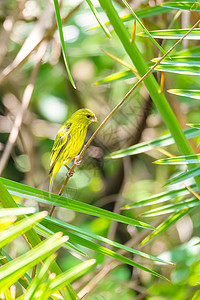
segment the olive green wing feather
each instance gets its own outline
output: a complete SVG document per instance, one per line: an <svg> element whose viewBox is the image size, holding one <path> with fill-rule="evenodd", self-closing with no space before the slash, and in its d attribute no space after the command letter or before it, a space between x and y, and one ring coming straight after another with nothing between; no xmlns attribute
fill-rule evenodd
<svg viewBox="0 0 200 300"><path fill-rule="evenodd" d="M72 124L73 123L68 123L70 124L63 125L58 132L52 149L50 161L50 169L49 174L51 174L55 165L59 158L59 157L63 151L66 147L70 138L70 130L69 130Z"/></svg>

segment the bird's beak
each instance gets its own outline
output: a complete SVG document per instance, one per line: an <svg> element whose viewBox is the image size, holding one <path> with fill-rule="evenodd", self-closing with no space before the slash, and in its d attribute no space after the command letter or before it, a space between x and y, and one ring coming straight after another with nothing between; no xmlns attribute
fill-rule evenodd
<svg viewBox="0 0 200 300"><path fill-rule="evenodd" d="M96 117L95 115L92 119L92 122L98 122L98 121Z"/></svg>

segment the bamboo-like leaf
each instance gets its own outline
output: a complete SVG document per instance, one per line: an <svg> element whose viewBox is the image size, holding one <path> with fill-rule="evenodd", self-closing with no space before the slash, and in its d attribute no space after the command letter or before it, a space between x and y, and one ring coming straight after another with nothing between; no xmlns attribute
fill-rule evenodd
<svg viewBox="0 0 200 300"><path fill-rule="evenodd" d="M191 198L193 199L186 200L173 204L166 205L159 208L157 208L150 210L149 211L142 214L142 216L149 217L156 216L160 216L160 215L172 213L176 211L181 211L179 210L184 209L196 207L200 205L200 201L196 198Z"/></svg>
<svg viewBox="0 0 200 300"><path fill-rule="evenodd" d="M111 38L111 35L109 31L101 20L99 15L91 0L86 0L88 4L96 19L102 29L108 38Z"/></svg>
<svg viewBox="0 0 200 300"><path fill-rule="evenodd" d="M47 238L51 237L55 232L51 231L50 229L45 226L44 226L41 224L37 224L35 227L36 232L37 232L44 237ZM68 242L63 243L62 247L63 247L71 251L76 252L80 255L85 256L85 257L88 256L87 254L71 243L72 242L66 241Z"/></svg>
<svg viewBox="0 0 200 300"><path fill-rule="evenodd" d="M179 175L174 177L168 181L167 182L165 185L166 186L171 184L175 184L182 181L186 180L192 177L198 176L200 173L200 166L195 168L194 168L186 172L182 173Z"/></svg>
<svg viewBox="0 0 200 300"><path fill-rule="evenodd" d="M187 164L200 163L200 155L197 154L195 155L181 156L177 157L167 158L155 161L154 163L159 164L172 164L176 165L181 164Z"/></svg>
<svg viewBox="0 0 200 300"><path fill-rule="evenodd" d="M155 38L162 39L179 39L183 37L189 30L190 29L169 29L165 30L157 30L148 32ZM185 39L190 40L200 40L200 30L199 28L195 28L192 32L185 37ZM142 32L137 34L137 35L143 37L147 37L149 36L145 33Z"/></svg>
<svg viewBox="0 0 200 300"><path fill-rule="evenodd" d="M135 74L130 70L126 71L125 71L111 75L94 83L95 85L99 85L106 84L120 80L122 80L123 78L123 80L131 78L136 78Z"/></svg>
<svg viewBox="0 0 200 300"><path fill-rule="evenodd" d="M16 221L16 217L15 216L11 216L9 217L1 218L0 221L0 231L2 231L9 227Z"/></svg>
<svg viewBox="0 0 200 300"><path fill-rule="evenodd" d="M144 30L144 31L148 36L150 39L156 46L161 52L161 53L165 54L166 52L157 42L151 35L147 29L141 21L137 15L132 9L129 4L128 4L126 0L122 0L122 1L131 13L133 16L141 26Z"/></svg>
<svg viewBox="0 0 200 300"><path fill-rule="evenodd" d="M44 211L42 212L41 212L28 218L29 219L22 220L13 225L6 230L4 230L0 237L0 248L1 248L10 242L14 239L30 229L36 224L34 223L41 221L46 215L47 217L47 213L48 212Z"/></svg>
<svg viewBox="0 0 200 300"><path fill-rule="evenodd" d="M24 300L28 300L33 299L33 298L35 294L38 290L41 284L45 278L48 273L49 269L56 257L56 256L57 255L53 254L49 257L48 257L42 266L39 272L35 277L29 286L27 292L24 297Z"/></svg>
<svg viewBox="0 0 200 300"><path fill-rule="evenodd" d="M173 190L172 190L162 193L160 193L156 195L150 197L134 203L128 204L121 208L122 209L130 209L138 207L142 207L155 204L162 203L167 201L174 200L174 198L181 196L185 196L185 195L189 194L189 192L187 188L185 187L177 189ZM190 186L194 191L198 191L198 189L196 185L194 184Z"/></svg>
<svg viewBox="0 0 200 300"><path fill-rule="evenodd" d="M12 216L16 216L20 215L31 214L35 212L35 208L31 207L23 207L21 208L4 208L6 209L2 208L0 210L0 218Z"/></svg>
<svg viewBox="0 0 200 300"><path fill-rule="evenodd" d="M141 19L144 18L153 16L163 14L161 13L166 13L172 10L172 9L166 7L162 7L158 5L157 6L149 7L142 9L136 12L137 17ZM124 22L130 21L134 19L135 19L133 15L132 14L128 14L121 17L119 18ZM91 28L90 29L90 30L98 28L100 28L100 25L98 25ZM105 25L109 25L110 23L110 21L108 21L103 24Z"/></svg>
<svg viewBox="0 0 200 300"><path fill-rule="evenodd" d="M76 88L75 84L71 75L70 70L68 63L66 51L65 45L63 32L62 28L62 24L61 19L59 7L58 0L54 0L55 11L57 24L60 38L61 46L64 60L67 72L71 83L74 88Z"/></svg>
<svg viewBox="0 0 200 300"><path fill-rule="evenodd" d="M10 262L0 267L0 290L4 290L2 289L9 287L13 284L26 272L35 265L50 255L54 252L61 247L61 246L67 239L67 237L62 237L61 239L61 233L58 233L49 239L45 241L40 243L40 244L24 254Z"/></svg>
<svg viewBox="0 0 200 300"><path fill-rule="evenodd" d="M95 258L90 260L86 261L74 267L69 270L64 272L56 277L51 283L49 287L49 291L54 292L58 291L60 289L67 283L69 283L73 281L87 272L96 262ZM51 295L49 292L49 296Z"/></svg>
<svg viewBox="0 0 200 300"><path fill-rule="evenodd" d="M61 231L69 236L70 240L85 247L89 248L104 255L111 257L125 263L143 270L154 275L163 279L167 279L166 278L150 269L143 266L119 254L109 249L102 246L87 239L87 240L79 235L73 233L68 231L64 231L66 230L62 228ZM49 224L50 227L53 232L55 228L56 227Z"/></svg>
<svg viewBox="0 0 200 300"><path fill-rule="evenodd" d="M160 65L155 68L156 71L167 72L178 74L191 75L200 75L200 66L196 65L196 66L185 65L180 66L179 64L177 65Z"/></svg>
<svg viewBox="0 0 200 300"><path fill-rule="evenodd" d="M49 193L38 189L21 184L4 178L0 178L3 183L8 189L11 194L20 196L20 197L32 199L36 201L65 208L74 210L75 211L84 213L92 215L99 217L103 217L111 220L120 222L144 228L154 229L154 227L150 225L140 221L121 215L87 204L76 200L74 200L53 194L51 194L51 198L49 197Z"/></svg>
<svg viewBox="0 0 200 300"><path fill-rule="evenodd" d="M144 142L140 143L124 149L114 152L106 156L106 158L111 158L113 159L125 157L130 155L134 155L146 152L146 151L153 150L154 148L154 146L159 147L163 147L174 144L174 140L171 135L166 135L154 141ZM186 138L189 139L198 136L200 136L200 131L196 129L190 128L188 129L183 130L184 133Z"/></svg>
<svg viewBox="0 0 200 300"><path fill-rule="evenodd" d="M161 65L165 65L182 66L199 66L200 64L200 56L190 56L192 57L184 56L174 56L170 58L172 59L167 58L163 60L160 64ZM151 60L154 62L156 62L161 58L155 58Z"/></svg>
<svg viewBox="0 0 200 300"><path fill-rule="evenodd" d="M187 123L186 125L196 129L200 129L200 123L193 124L191 123Z"/></svg>
<svg viewBox="0 0 200 300"><path fill-rule="evenodd" d="M170 8L175 9L187 10L192 11L200 11L200 3L196 1L195 2L183 1L179 1L175 2L167 2L159 4L161 5L161 6Z"/></svg>
<svg viewBox="0 0 200 300"><path fill-rule="evenodd" d="M80 236L85 236L95 240L96 241L102 242L120 249L122 249L137 255L141 256L141 257L155 261L156 261L167 264L171 264L170 262L162 261L158 258L154 256L152 256L142 252L135 249L133 249L124 245L111 240L106 238L102 236L97 235L93 233L89 233L85 231L80 228L73 225L69 224L57 219L51 217L47 217L42 224L47 225L44 227L49 228L55 228L55 226L60 226L59 229L59 230L62 228L72 231L74 234L78 234ZM64 232L64 234L68 234L68 231L66 232ZM41 224L38 225L41 226Z"/></svg>
<svg viewBox="0 0 200 300"><path fill-rule="evenodd" d="M192 210L194 208L186 208L171 215L155 229L157 230L147 236L140 244L139 247L140 247L148 243L154 239L156 237L163 233L170 227L175 223L182 217L187 214L189 214Z"/></svg>
<svg viewBox="0 0 200 300"><path fill-rule="evenodd" d="M194 90L178 89L171 89L169 90L168 91L168 92L174 94L178 96L181 96L194 99L200 100L200 90ZM191 127L197 128L199 127L195 127L193 126ZM200 130L200 127L199 128Z"/></svg>

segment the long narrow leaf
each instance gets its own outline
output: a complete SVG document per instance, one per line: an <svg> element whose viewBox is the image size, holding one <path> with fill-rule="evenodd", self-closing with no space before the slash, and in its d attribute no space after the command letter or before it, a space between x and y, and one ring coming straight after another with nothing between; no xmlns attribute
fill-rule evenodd
<svg viewBox="0 0 200 300"><path fill-rule="evenodd" d="M122 1L131 13L133 16L138 22L144 30L144 31L148 36L150 39L163 54L167 53L166 52L157 42L151 35L147 29L138 17L136 13L135 13L127 2L126 0L122 0Z"/></svg>
<svg viewBox="0 0 200 300"><path fill-rule="evenodd" d="M161 3L160 5L164 7L172 8L173 9L177 9L193 11L200 11L200 3L196 1L194 2L180 1L176 1L178 2L169 2Z"/></svg>
<svg viewBox="0 0 200 300"><path fill-rule="evenodd" d="M66 241L68 237L65 237L61 238L61 234L59 233L49 239L41 243L37 246L36 247L10 262L5 265L0 267L0 290L10 286L14 283L27 271L42 260L47 257L61 247L62 243Z"/></svg>
<svg viewBox="0 0 200 300"><path fill-rule="evenodd" d="M111 35L109 31L101 20L99 15L91 0L86 0L88 4L96 19L102 29L108 38L111 38Z"/></svg>
<svg viewBox="0 0 200 300"><path fill-rule="evenodd" d="M49 223L50 224L54 226L61 226L58 228L64 228L73 232L80 235L84 235L85 236L107 244L113 246L117 248L122 249L127 251L145 258L149 259L163 263L171 264L170 262L162 261L156 257L152 256L132 248L126 246L106 238L102 236L97 235L93 233L89 233L85 231L80 228L64 222L51 217L47 217L44 221L43 224L44 224L48 225L46 226L47 228ZM41 226L41 225L42 224L38 225Z"/></svg>
<svg viewBox="0 0 200 300"><path fill-rule="evenodd" d="M34 215L27 219L23 220L20 221L10 227L6 230L4 230L0 237L0 248L1 248L10 242L14 239L22 234L27 231L35 225L35 223L41 221L46 215L47 217L47 212L44 211Z"/></svg>
<svg viewBox="0 0 200 300"><path fill-rule="evenodd" d="M190 213L191 212L193 208L187 208L189 209L184 209L171 215L155 229L157 230L151 234L150 234L140 243L139 247L140 247L148 243L154 239L156 237L163 233L170 227L175 223L181 218L185 215Z"/></svg>
<svg viewBox="0 0 200 300"><path fill-rule="evenodd" d="M177 157L167 158L155 161L154 163L159 164L172 164L176 165L181 164L187 164L200 163L200 155L197 154L195 155L181 156Z"/></svg>
<svg viewBox="0 0 200 300"><path fill-rule="evenodd" d="M178 183L179 182L181 182L190 178L193 177L200 175L200 166L195 168L194 168L186 172L182 173L179 175L174 177L168 181L167 182L165 185L165 186Z"/></svg>
<svg viewBox="0 0 200 300"><path fill-rule="evenodd" d="M73 87L76 88L75 84L71 75L67 59L67 56L65 46L64 38L63 34L61 18L60 13L59 7L58 0L54 0L55 11L57 24L59 32L61 44L62 51L66 68L70 81Z"/></svg>
<svg viewBox="0 0 200 300"><path fill-rule="evenodd" d="M174 140L171 135L166 135L154 141L145 142L134 145L128 148L117 151L112 153L106 156L108 157L105 158L113 158L113 159L125 157L130 155L134 155L142 153L154 149L154 146L161 147L162 147L174 144ZM186 138L189 139L198 136L200 136L200 130L195 129L191 128L190 128L183 130L184 133Z"/></svg>
<svg viewBox="0 0 200 300"><path fill-rule="evenodd" d="M70 240L83 246L91 249L102 254L113 258L125 263L143 270L163 279L167 279L166 278L159 274L137 263L115 252L98 244L91 241L92 240L87 240L79 235L75 235L75 234L68 231L67 232L63 229L61 229L61 231L69 236ZM55 226L51 226L51 230L55 230Z"/></svg>
<svg viewBox="0 0 200 300"><path fill-rule="evenodd" d="M194 90L178 89L171 89L169 90L168 91L168 92L174 94L178 96L181 96L194 99L200 100L200 90ZM199 128L200 130L200 127Z"/></svg>
<svg viewBox="0 0 200 300"><path fill-rule="evenodd" d="M32 199L36 201L65 208L74 210L75 211L96 216L99 217L103 217L111 220L120 222L144 228L154 229L154 227L150 225L140 221L121 215L87 204L76 200L74 200L53 194L51 194L51 198L49 197L49 193L38 189L21 184L4 178L0 179L9 190L11 194L26 198Z"/></svg>
<svg viewBox="0 0 200 300"><path fill-rule="evenodd" d="M162 39L179 39L183 37L188 31L190 29L169 29L165 30L157 30L148 32L155 38ZM198 28L194 28L192 32L185 37L185 39L192 40L199 40L200 38L200 29ZM148 37L148 35L147 34L142 32L143 33L139 33L136 35L143 37Z"/></svg>
<svg viewBox="0 0 200 300"><path fill-rule="evenodd" d="M134 203L128 204L121 208L122 209L129 209L138 207L142 207L154 204L162 203L167 201L172 200L178 196L184 196L190 193L187 188L185 187L182 188L181 188L173 190L158 194L142 200ZM198 191L198 189L196 185L194 184L190 186L194 191Z"/></svg>

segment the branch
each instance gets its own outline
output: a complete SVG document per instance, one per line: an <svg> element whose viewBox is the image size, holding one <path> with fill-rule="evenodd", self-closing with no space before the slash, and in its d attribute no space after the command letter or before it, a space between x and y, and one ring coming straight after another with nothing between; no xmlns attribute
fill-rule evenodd
<svg viewBox="0 0 200 300"><path fill-rule="evenodd" d="M200 23L200 19L199 19L186 34L171 47L155 64L155 65L151 67L147 73L139 79L136 83L129 91L125 96L115 107L110 113L103 121L84 146L82 150L79 155L80 160L81 159L83 155L95 137L106 123L125 101L137 87L151 72L160 64L162 60L164 60L167 55L179 44L183 41L186 36L191 33L194 28ZM62 194L68 181L70 177L67 177L63 185L60 190L59 195L63 195ZM72 176L76 166L76 165L74 164L70 170L69 172Z"/></svg>

